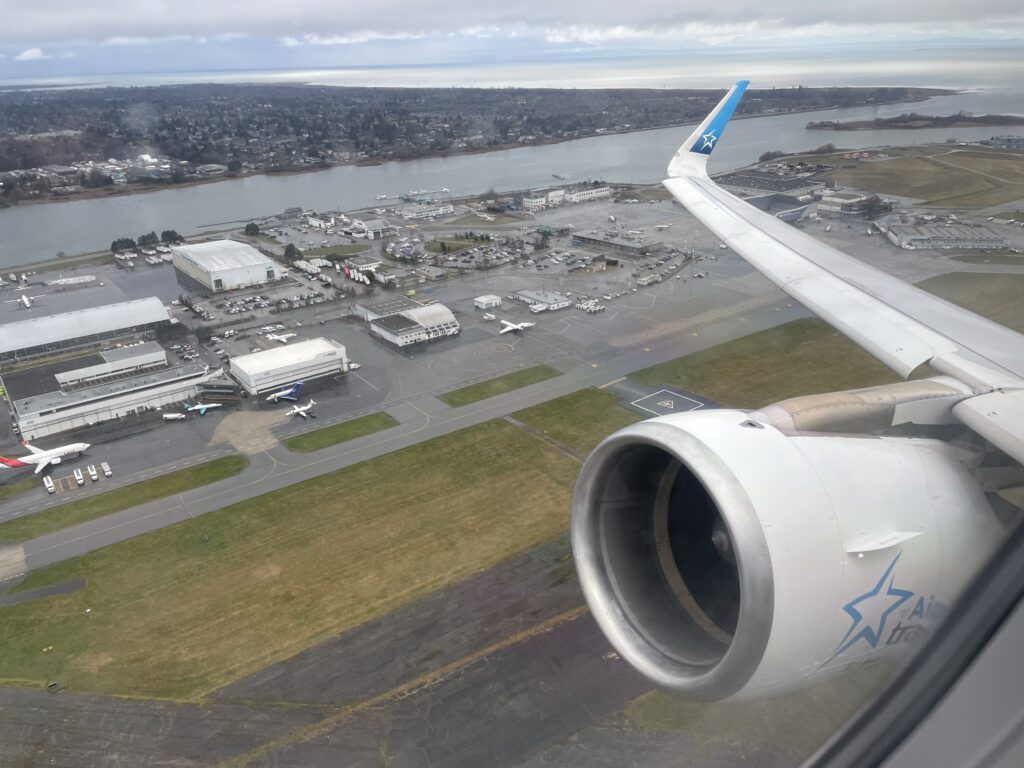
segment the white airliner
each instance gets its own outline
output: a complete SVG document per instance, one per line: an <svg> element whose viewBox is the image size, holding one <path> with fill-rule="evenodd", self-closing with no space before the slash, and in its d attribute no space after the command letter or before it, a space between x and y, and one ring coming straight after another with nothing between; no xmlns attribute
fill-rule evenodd
<svg viewBox="0 0 1024 768"><path fill-rule="evenodd" d="M751 411L707 408L659 417L624 428L601 443L583 464L574 494L571 528L577 573L592 614L621 657L656 684L703 700L753 696L800 687L818 678L919 644L931 633L945 631L940 621L1019 519L1024 492L1024 336L931 295L820 242L795 227L757 209L712 182L706 165L748 83L734 86L673 156L664 185L710 232L788 294L884 363L905 381L858 390L796 397Z"/></svg>
<svg viewBox="0 0 1024 768"><path fill-rule="evenodd" d="M35 299L43 298L47 294L31 295L23 294L17 299L8 300L4 303L20 303L25 309L31 309L34 305Z"/></svg>
<svg viewBox="0 0 1024 768"><path fill-rule="evenodd" d="M208 403L198 402L194 404L185 401L181 404L187 412L198 412L200 416L204 416L207 410L223 407L223 403Z"/></svg>
<svg viewBox="0 0 1024 768"><path fill-rule="evenodd" d="M267 396L265 401L274 403L280 400L286 400L294 402L298 400L297 396L304 382L299 381Z"/></svg>
<svg viewBox="0 0 1024 768"><path fill-rule="evenodd" d="M0 455L0 466L15 468L35 466L34 474L38 474L47 466L60 464L66 458L79 456L90 448L90 444L82 442L69 444L57 448L46 450L30 445L27 441L22 441L22 446L30 451L28 455L15 458L7 458Z"/></svg>
<svg viewBox="0 0 1024 768"><path fill-rule="evenodd" d="M266 333L266 339L271 340L284 344L291 338L292 338L298 335L295 333L285 333L280 335L273 333Z"/></svg>
<svg viewBox="0 0 1024 768"><path fill-rule="evenodd" d="M506 320L501 320L502 327L499 333L503 334L511 332L519 333L528 328L532 327L536 324L532 322L513 323Z"/></svg>
<svg viewBox="0 0 1024 768"><path fill-rule="evenodd" d="M305 419L316 416L308 412L316 405L316 401L311 398L307 404L303 406L296 404L285 414L290 416L297 415Z"/></svg>

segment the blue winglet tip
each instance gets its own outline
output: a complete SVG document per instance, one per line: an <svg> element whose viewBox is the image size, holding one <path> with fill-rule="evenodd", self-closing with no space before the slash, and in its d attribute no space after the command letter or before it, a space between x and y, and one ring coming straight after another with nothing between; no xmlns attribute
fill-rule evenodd
<svg viewBox="0 0 1024 768"><path fill-rule="evenodd" d="M736 83L732 92L729 96L719 107L704 131L691 146L690 151L699 154L710 155L721 137L725 127L749 84L749 80L741 80Z"/></svg>

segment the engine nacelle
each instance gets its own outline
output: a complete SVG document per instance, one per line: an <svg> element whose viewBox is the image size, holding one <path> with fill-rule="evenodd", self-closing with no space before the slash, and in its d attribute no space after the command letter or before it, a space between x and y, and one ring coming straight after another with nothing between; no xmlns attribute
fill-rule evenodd
<svg viewBox="0 0 1024 768"><path fill-rule="evenodd" d="M58 465L62 463L62 457L54 457L49 460L50 465Z"/></svg>
<svg viewBox="0 0 1024 768"><path fill-rule="evenodd" d="M920 642L1001 540L1003 531L983 493L949 444L933 440L813 433L789 434L735 410L709 410L654 419L619 430L595 449L582 468L575 491L572 520L573 549L582 588L595 619L621 656L655 683L694 698L711 699L755 695L797 687L816 677Z"/></svg>

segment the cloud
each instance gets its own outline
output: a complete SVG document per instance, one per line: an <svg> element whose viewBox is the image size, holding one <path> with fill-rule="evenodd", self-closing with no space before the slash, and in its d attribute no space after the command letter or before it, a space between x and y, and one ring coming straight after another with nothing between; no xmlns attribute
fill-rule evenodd
<svg viewBox="0 0 1024 768"><path fill-rule="evenodd" d="M301 40L293 36L286 36L281 39L281 43L287 47L295 47L303 45L328 46L359 44L370 42L381 41L418 40L427 37L425 33L400 32L396 33L382 33L374 31L365 31L352 34L322 36L315 34L305 34Z"/></svg>
<svg viewBox="0 0 1024 768"><path fill-rule="evenodd" d="M59 41L110 42L115 44L154 39L153 30L160 30L160 40L174 36L228 43L238 35L279 40L286 45L336 45L433 37L446 40L452 31L464 36L531 37L541 41L564 39L599 44L648 39L669 39L673 33L687 40L718 42L786 30L815 29L822 25L853 30L899 26L908 33L919 27L941 30L961 25L978 32L1023 34L1024 12L1020 0L904 0L860 0L854 3L830 3L801 0L731 0L727 3L709 3L704 0L646 0L640 3L623 3L619 0L522 0L512 3L490 3L477 0L447 0L442 3L425 3L420 0L389 0L385 3L339 3L335 0L251 0L243 6L237 2L212 3L207 0L147 0L126 10L123 0L54 0L27 4L20 0L0 0L0 43L48 45Z"/></svg>
<svg viewBox="0 0 1024 768"><path fill-rule="evenodd" d="M52 58L39 47L33 47L23 51L16 56L14 60L21 62L42 60Z"/></svg>

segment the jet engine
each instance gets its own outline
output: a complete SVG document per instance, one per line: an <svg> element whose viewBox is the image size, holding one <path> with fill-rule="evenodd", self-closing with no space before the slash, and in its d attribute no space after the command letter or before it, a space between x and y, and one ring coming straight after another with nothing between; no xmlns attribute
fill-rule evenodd
<svg viewBox="0 0 1024 768"><path fill-rule="evenodd" d="M58 465L62 463L62 457L54 457L50 459L49 460L49 464L54 465Z"/></svg>
<svg viewBox="0 0 1024 768"><path fill-rule="evenodd" d="M571 528L574 554L582 588L595 619L620 655L653 682L690 697L708 700L752 696L799 687L811 679L918 643L927 635L1003 537L1003 527L970 470L970 450L934 439L784 430L761 415L732 410L707 410L658 418L627 427L601 442L584 464L575 490Z"/></svg>

